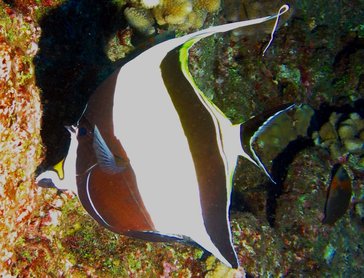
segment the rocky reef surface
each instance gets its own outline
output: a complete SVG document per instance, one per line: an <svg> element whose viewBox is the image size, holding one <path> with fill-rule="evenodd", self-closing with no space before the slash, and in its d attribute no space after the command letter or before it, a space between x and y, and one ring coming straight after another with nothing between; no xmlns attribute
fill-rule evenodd
<svg viewBox="0 0 364 278"><path fill-rule="evenodd" d="M273 174L277 184L272 183L259 169L245 160L239 160L235 176L231 218L235 246L241 266L238 270L228 269L212 257L205 258L201 250L176 243L154 243L141 241L114 234L101 227L88 216L73 194L52 189L38 188L34 182L35 172L59 161L67 151L68 135L62 126L74 124L93 89L133 50L143 47L145 43L172 30L180 34L209 26L276 13L284 1L214 1L192 0L165 1L113 0L90 1L62 0L2 0L0 4L0 217L0 276L5 277L300 277L362 277L364 273L364 127L364 27L362 17L364 1L288 1L291 6L290 14L282 19L272 44L263 57L262 52L269 40L272 24L240 30L202 40L191 51L190 68L200 88L233 122L238 123L285 103L296 103L298 107L276 119L255 142L258 154ZM323 225L328 188L332 181L332 168L338 164L345 168L350 180L352 195L347 212L332 225Z"/></svg>

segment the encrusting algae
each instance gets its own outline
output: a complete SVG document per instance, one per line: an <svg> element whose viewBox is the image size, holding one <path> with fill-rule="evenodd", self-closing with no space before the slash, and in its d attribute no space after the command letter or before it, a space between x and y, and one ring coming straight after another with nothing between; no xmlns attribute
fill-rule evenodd
<svg viewBox="0 0 364 278"><path fill-rule="evenodd" d="M17 257L15 247L15 243L22 234L29 229L29 224L34 214L39 211L41 190L34 185L33 176L37 166L40 162L42 149L41 145L40 130L41 108L38 88L35 83L34 75L34 67L31 61L37 50L37 41L40 34L40 30L30 16L18 13L0 2L0 157L1 161L0 166L0 277L11 277L7 270L12 265L17 263Z"/></svg>

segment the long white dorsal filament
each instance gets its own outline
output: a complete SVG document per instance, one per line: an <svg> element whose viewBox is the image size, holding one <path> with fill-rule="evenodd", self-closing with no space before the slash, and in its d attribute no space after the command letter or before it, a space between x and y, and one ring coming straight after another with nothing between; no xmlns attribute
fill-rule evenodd
<svg viewBox="0 0 364 278"><path fill-rule="evenodd" d="M264 56L266 52L272 43L274 38L274 34L277 28L280 16L282 15L289 10L289 6L286 4L287 5L283 5L279 10L277 14L276 20L272 30L270 39L267 45L263 51L262 57L263 56Z"/></svg>

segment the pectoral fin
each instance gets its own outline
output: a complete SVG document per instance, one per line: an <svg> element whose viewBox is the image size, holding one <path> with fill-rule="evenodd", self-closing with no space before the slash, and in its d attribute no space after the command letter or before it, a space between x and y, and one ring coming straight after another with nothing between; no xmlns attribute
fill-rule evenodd
<svg viewBox="0 0 364 278"><path fill-rule="evenodd" d="M124 170L125 168L124 166L120 165L117 163L117 159L114 155L110 150L103 138L97 126L95 126L94 131L93 148L94 148L98 164L104 172L111 174L115 174L120 172Z"/></svg>

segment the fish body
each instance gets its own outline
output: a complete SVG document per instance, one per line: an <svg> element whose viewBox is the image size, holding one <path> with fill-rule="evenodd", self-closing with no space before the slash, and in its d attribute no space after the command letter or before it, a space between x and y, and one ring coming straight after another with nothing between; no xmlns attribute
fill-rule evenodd
<svg viewBox="0 0 364 278"><path fill-rule="evenodd" d="M232 180L238 156L243 156L262 168L259 158L250 156L244 149L245 143L242 143L242 125L233 125L227 118L201 91L196 85L188 68L189 49L199 40L216 33L229 31L236 28L260 23L277 17L277 15L263 18L213 27L184 36L165 41L150 48L126 63L101 84L91 97L83 114L76 126L70 129L72 146L65 160L72 169L69 176L66 169L62 184L73 183L76 176L77 193L81 202L90 215L102 225L114 232L149 240L173 240L196 243L230 267L238 268L238 260L233 247L229 216L230 198L232 187ZM38 183L50 178L51 170L41 174L37 179ZM53 171L53 184L59 183Z"/></svg>
<svg viewBox="0 0 364 278"><path fill-rule="evenodd" d="M324 224L328 224L332 225L345 214L349 206L352 194L351 180L346 170L342 166L334 167L330 185L328 189L327 195L324 212L325 214L323 221Z"/></svg>

